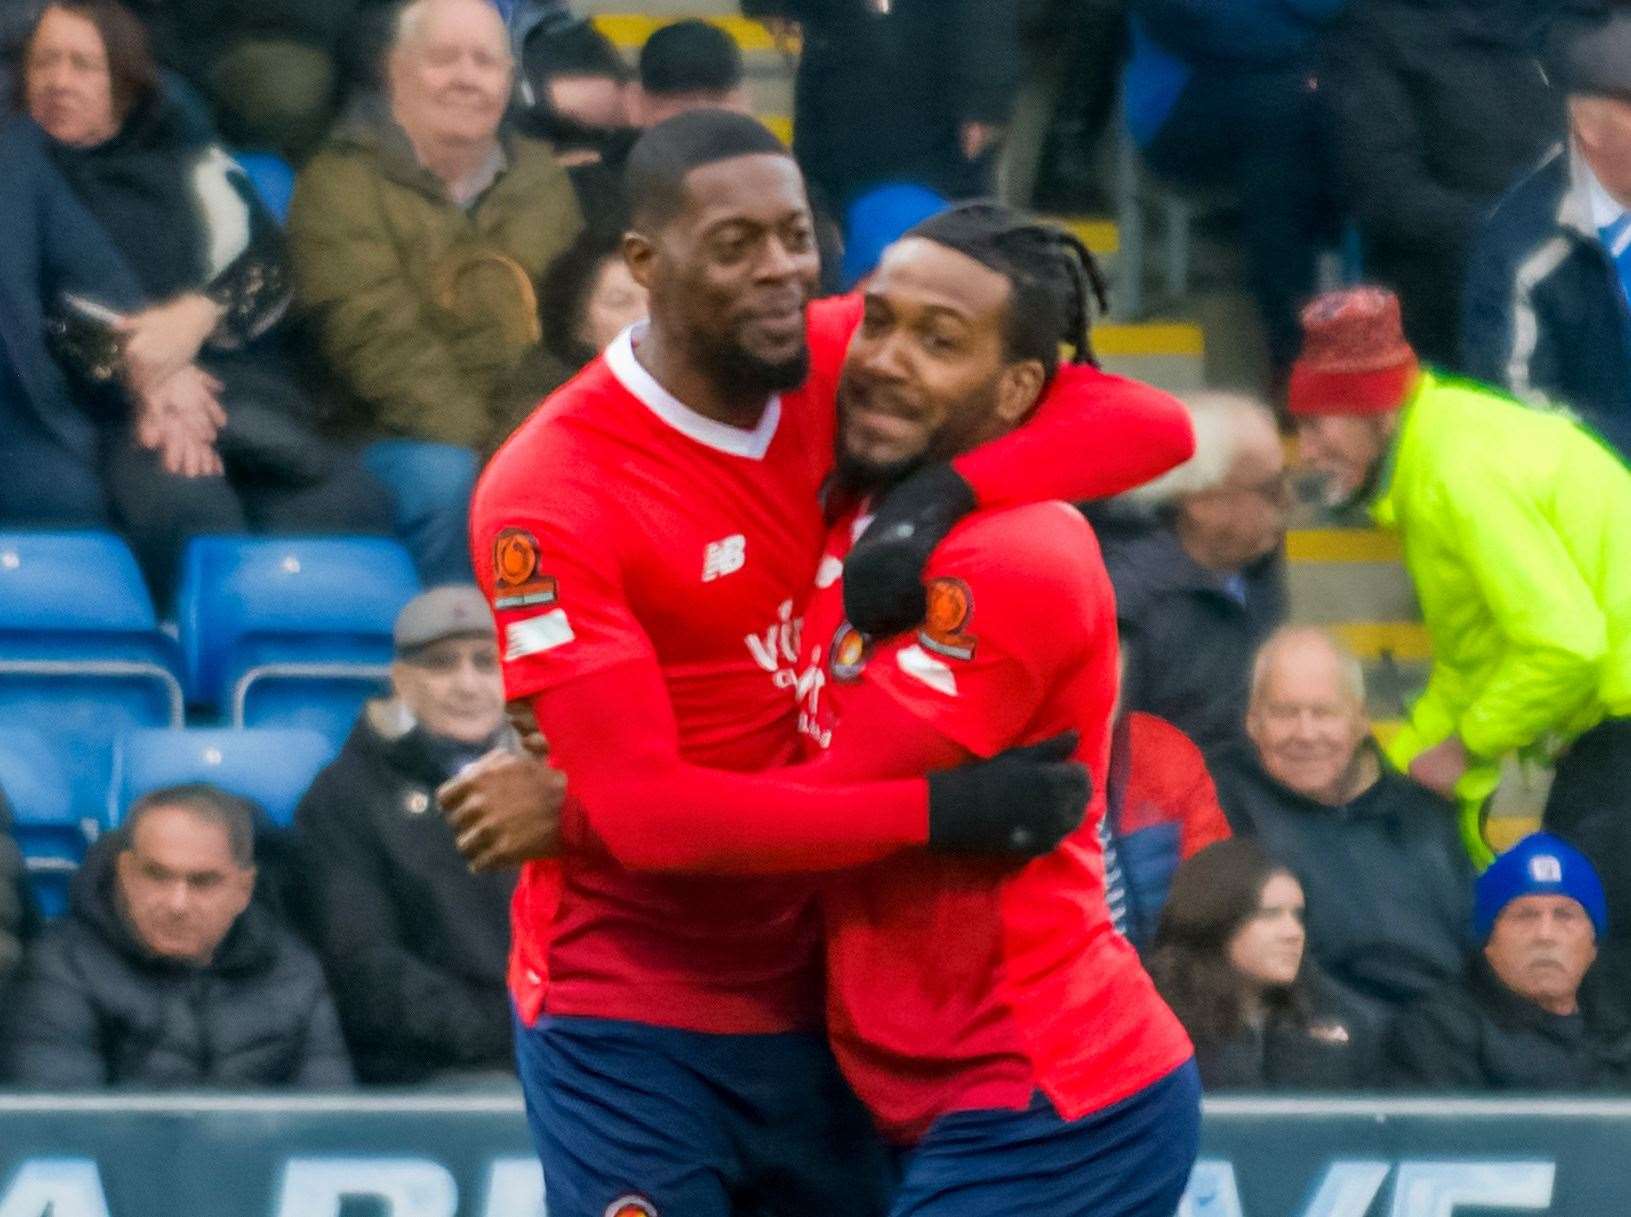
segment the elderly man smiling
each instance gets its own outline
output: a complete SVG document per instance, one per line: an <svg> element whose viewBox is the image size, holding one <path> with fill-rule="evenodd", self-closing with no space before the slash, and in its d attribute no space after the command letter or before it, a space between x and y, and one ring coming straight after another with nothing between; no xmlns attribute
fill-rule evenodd
<svg viewBox="0 0 1631 1217"><path fill-rule="evenodd" d="M1449 805L1387 767L1370 735L1362 671L1356 659L1318 629L1288 628L1273 634L1256 656L1246 726L1249 743L1216 756L1212 764L1221 802L1236 834L1252 836L1293 871L1307 894L1309 950L1330 978L1382 1015L1458 974L1468 943L1464 929L1473 876Z"/></svg>
<svg viewBox="0 0 1631 1217"><path fill-rule="evenodd" d="M517 403L506 396L511 372L541 337L536 289L548 264L572 242L583 224L569 179L547 146L501 127L513 73L506 31L496 9L484 0L413 0L401 12L388 58L388 108L371 99L349 114L300 176L288 219L299 303L312 319L326 359L361 406L361 429L372 440L364 460L393 493L397 530L410 546L427 584L469 579L465 509L477 470L476 450L491 447L514 420Z"/></svg>

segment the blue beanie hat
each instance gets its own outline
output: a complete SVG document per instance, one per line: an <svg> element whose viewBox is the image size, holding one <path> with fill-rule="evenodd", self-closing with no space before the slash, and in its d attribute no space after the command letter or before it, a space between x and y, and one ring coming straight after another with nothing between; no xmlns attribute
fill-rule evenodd
<svg viewBox="0 0 1631 1217"><path fill-rule="evenodd" d="M950 205L944 197L926 187L905 183L894 183L878 187L860 196L849 208L846 220L843 284L846 291L875 270L886 248L924 220L946 209Z"/></svg>
<svg viewBox="0 0 1631 1217"><path fill-rule="evenodd" d="M1607 911L1604 891L1592 863L1583 853L1556 836L1544 832L1528 835L1495 860L1478 879L1476 887L1474 926L1479 942L1486 942L1501 911L1513 900L1530 895L1562 895L1575 899L1590 917L1599 941L1606 935Z"/></svg>

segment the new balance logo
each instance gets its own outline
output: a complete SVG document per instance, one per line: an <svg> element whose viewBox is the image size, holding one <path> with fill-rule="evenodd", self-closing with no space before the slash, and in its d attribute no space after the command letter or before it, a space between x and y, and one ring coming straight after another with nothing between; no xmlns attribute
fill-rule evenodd
<svg viewBox="0 0 1631 1217"><path fill-rule="evenodd" d="M738 572L745 564L745 535L738 534L707 544L701 578L704 583Z"/></svg>

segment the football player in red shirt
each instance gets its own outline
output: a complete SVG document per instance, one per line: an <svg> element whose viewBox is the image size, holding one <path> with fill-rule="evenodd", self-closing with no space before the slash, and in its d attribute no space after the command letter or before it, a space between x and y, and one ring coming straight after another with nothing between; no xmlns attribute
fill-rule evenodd
<svg viewBox="0 0 1631 1217"><path fill-rule="evenodd" d="M848 623L841 581L820 588L808 609L802 729L828 780L878 779L938 769L1073 729L1095 785L1086 822L1049 855L1025 861L910 854L830 880L824 891L829 1035L845 1075L888 1137L910 1148L891 1217L973 1217L1021 1211L1059 1217L1170 1217L1177 1207L1198 1147L1199 1083L1188 1038L1143 971L1133 947L1112 927L1099 831L1118 669L1113 595L1089 525L1066 503L1046 503L971 513L936 548L926 570L927 611L918 628L873 641ZM863 502L834 525L822 570L836 570L874 497L923 464L952 458L1022 423L1055 373L1060 333L1079 333L1083 291L1045 229L993 204L969 204L924 222L889 250L865 292L865 315L849 349L840 389L840 478Z"/></svg>
<svg viewBox="0 0 1631 1217"><path fill-rule="evenodd" d="M850 300L805 308L816 266L802 184L785 149L751 119L704 112L672 120L646 135L629 160L636 229L625 251L651 295L652 322L625 335L525 423L484 474L472 510L473 555L500 624L509 697L529 701L570 777L578 800L578 845L558 867L530 865L517 892L515 970L522 1072L554 1214L663 1211L710 1217L760 1203L781 1214L879 1211L844 1099L818 1036L817 918L810 887L797 879L657 877L643 871L754 870L728 861L736 851L806 866L858 864L910 846L1028 855L1045 849L1078 820L1084 788L1073 769L1023 754L934 775L844 784L767 770L794 759L802 605L822 550L819 492L832 462L836 373L858 309ZM1051 452L1022 435L927 475L903 511L899 552L914 554L972 505L1094 485L1073 447L1100 429L1046 406L1035 428L1053 431ZM1127 386L1123 424L1153 444L1112 458L1114 489L1152 475L1187 455L1187 429L1174 430L1161 395Z"/></svg>

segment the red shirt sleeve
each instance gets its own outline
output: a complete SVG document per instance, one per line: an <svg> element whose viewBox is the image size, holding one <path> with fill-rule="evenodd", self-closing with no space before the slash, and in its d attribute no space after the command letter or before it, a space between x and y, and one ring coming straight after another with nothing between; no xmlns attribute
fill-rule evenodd
<svg viewBox="0 0 1631 1217"><path fill-rule="evenodd" d="M921 779L823 786L820 774L789 770L753 774L706 768L682 759L678 729L654 646L628 604L620 571L616 528L605 523L616 506L573 489L569 475L545 490L507 486L502 474L482 484L472 508L472 545L478 581L495 611L507 698L528 698L574 793L565 828L569 843L597 842L630 869L719 873L840 868L865 863L927 840L927 783Z"/></svg>
<svg viewBox="0 0 1631 1217"><path fill-rule="evenodd" d="M811 377L835 383L841 371L851 339L860 322L863 311L863 299L858 292L814 301L808 307L806 315L806 334L810 357Z"/></svg>
<svg viewBox="0 0 1631 1217"><path fill-rule="evenodd" d="M1207 846L1232 835L1201 751L1182 731L1162 718L1136 711L1129 716L1129 745L1132 756L1125 804L1141 822L1124 824L1125 832L1146 826L1156 817L1140 815L1134 808L1156 810L1162 819L1180 823L1180 857L1186 859Z"/></svg>
<svg viewBox="0 0 1631 1217"><path fill-rule="evenodd" d="M745 774L688 764L680 755L677 730L661 673L654 662L636 660L589 674L578 680L543 690L532 698L534 712L573 791L563 827L568 849L602 848L625 867L635 870L735 875L832 870L861 865L927 842L927 784L918 773L890 781L829 782L820 764Z"/></svg>
<svg viewBox="0 0 1631 1217"><path fill-rule="evenodd" d="M1107 374L1088 365L1063 365L1042 400L1026 424L957 458L952 465L971 485L981 506L992 507L1059 499L1079 501L1116 495L1149 481L1192 457L1195 439L1187 412L1174 397L1140 382Z"/></svg>
<svg viewBox="0 0 1631 1217"><path fill-rule="evenodd" d="M637 660L656 662L649 638L629 609L623 585L619 539L612 514L619 509L609 496L592 497L567 474L553 488L519 487L507 467L479 485L471 507L471 549L476 578L494 611L507 700L516 700L609 666Z"/></svg>
<svg viewBox="0 0 1631 1217"><path fill-rule="evenodd" d="M1107 578L1092 580L1093 565L1060 559L1073 548L1096 553L1092 531L1078 513L1062 504L1047 503L1016 511L973 516L958 527L936 551L926 571L929 610L922 628L882 646L865 667L861 678L880 687L910 712L975 755L987 758L1019 742L1063 671L1072 670L1095 644L1114 648L1113 604ZM1108 712L1114 689L1108 689L1104 706ZM839 734L851 727L846 718Z"/></svg>

